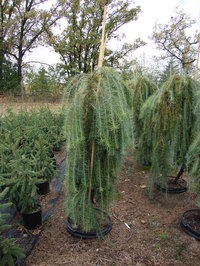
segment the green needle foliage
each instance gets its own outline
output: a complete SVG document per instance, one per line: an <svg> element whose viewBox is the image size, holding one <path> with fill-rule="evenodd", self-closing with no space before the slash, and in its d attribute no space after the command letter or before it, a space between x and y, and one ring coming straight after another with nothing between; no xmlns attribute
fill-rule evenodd
<svg viewBox="0 0 200 266"><path fill-rule="evenodd" d="M37 177L41 174L38 172L33 171L32 163L33 164L35 163L34 162L25 156L16 151L16 158L13 158L9 163L9 164L11 171L8 175L10 178L1 177L0 180L0 187L4 186L9 187L9 194L8 192L10 202L14 203L17 209L18 209L22 212L28 212L37 209L38 205L35 196L37 188L36 185L37 184L42 182L43 181Z"/></svg>
<svg viewBox="0 0 200 266"><path fill-rule="evenodd" d="M50 182L56 173L56 171L54 167L54 162L51 157L50 151L49 150L47 141L41 136L42 137L37 140L36 140L32 151L31 153L32 161L31 159L29 163L32 164L32 170L35 172L40 172L40 173L39 177L44 179Z"/></svg>
<svg viewBox="0 0 200 266"><path fill-rule="evenodd" d="M156 91L157 91L157 86L146 76L139 76L134 82L132 86L133 88L133 111L134 133L134 138L137 144L136 146L135 153L136 160L140 163L144 165L150 165L151 161L152 149L152 143L151 139L147 133L144 129L144 120L140 116L141 109L143 105L150 96Z"/></svg>
<svg viewBox="0 0 200 266"><path fill-rule="evenodd" d="M190 172L193 178L193 182L192 182L195 189L197 193L198 197L198 205L200 208L200 135L198 135L195 139L191 145L187 156L188 164L190 168Z"/></svg>
<svg viewBox="0 0 200 266"><path fill-rule="evenodd" d="M1 235L0 236L0 265L3 266L12 266L16 265L16 260L17 258L21 258L21 259L25 257L23 250L14 243L14 239L6 238ZM10 225L6 224L5 221L9 214L5 213L5 209L11 206L11 203L2 203L2 201L5 197L8 191L8 188L5 188L0 194L0 198L1 202L0 207L0 233L2 234L3 231L9 229L10 227Z"/></svg>
<svg viewBox="0 0 200 266"><path fill-rule="evenodd" d="M190 171L190 173L193 178L192 183L197 193L198 197L198 205L200 208L200 137L199 133L200 127L200 90L198 90L197 95L197 104L195 109L197 118L196 121L195 136L196 136L194 140L190 146L189 151L187 155L187 159L188 167ZM199 85L200 87L200 82Z"/></svg>
<svg viewBox="0 0 200 266"><path fill-rule="evenodd" d="M115 194L115 186L117 178L117 172L120 166L124 150L129 140L131 130L130 111L127 103L124 86L118 73L108 68L104 68L100 71L89 74L84 74L74 77L68 85L64 99L65 103L65 131L67 142L67 153L68 155L66 172L67 206L67 215L72 219L74 226L80 226L83 231L98 230L98 223L94 206L108 212L110 204L114 198ZM92 152L94 148L94 158L92 161Z"/></svg>
<svg viewBox="0 0 200 266"><path fill-rule="evenodd" d="M34 197L37 189L36 184L40 183L47 180L50 182L55 173L54 165L54 158L52 158L52 152L55 146L58 149L64 140L63 135L64 118L62 112L56 113L51 112L49 108L45 107L37 111L32 110L28 112L21 110L19 113L15 114L9 109L5 116L0 117L0 192L4 186L9 186L10 188L8 195L11 201L22 211L26 211L36 207L38 207Z"/></svg>
<svg viewBox="0 0 200 266"><path fill-rule="evenodd" d="M150 189L155 182L161 182L163 186L167 186L167 176L170 170L170 165L176 168L178 164L182 164L184 169L186 162L186 155L193 137L193 133L195 126L195 97L198 84L190 76L181 76L175 75L165 82L160 90L159 90L146 101L142 109L141 116L144 121L144 129L152 140L153 148L151 173L149 177Z"/></svg>

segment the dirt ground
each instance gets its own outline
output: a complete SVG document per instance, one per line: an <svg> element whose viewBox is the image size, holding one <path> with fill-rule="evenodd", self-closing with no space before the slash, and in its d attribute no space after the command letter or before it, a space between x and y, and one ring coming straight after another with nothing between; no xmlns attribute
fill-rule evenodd
<svg viewBox="0 0 200 266"><path fill-rule="evenodd" d="M196 207L196 202L197 198L195 193L190 191L180 194L171 194L166 197L162 192L155 191L154 198L150 200L145 187L147 172L134 162L131 150L128 150L120 174L120 179L117 185L117 190L120 194L119 198L116 203L112 206L111 215L113 229L106 235L103 241L95 240L84 240L75 238L68 233L65 226L65 194L64 187L58 201L54 213L47 223L45 228L30 256L26 259L25 266L59 266L64 265L77 266L81 265L86 266L93 265L124 266L129 265L140 266L163 265L161 266L190 265L200 266L200 242L194 239L182 231L180 227L180 218L184 211Z"/></svg>

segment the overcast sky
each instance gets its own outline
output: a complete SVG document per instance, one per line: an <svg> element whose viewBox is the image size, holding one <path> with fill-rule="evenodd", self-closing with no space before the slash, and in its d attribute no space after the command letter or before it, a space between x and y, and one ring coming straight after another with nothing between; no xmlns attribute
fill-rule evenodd
<svg viewBox="0 0 200 266"><path fill-rule="evenodd" d="M145 51L146 65L152 64L153 60L153 56L157 54L155 46L149 38L152 34L154 25L156 21L162 24L167 23L174 11L175 7L180 6L187 13L191 15L191 17L197 21L195 28L200 30L200 0L140 0L135 0L135 5L141 6L142 12L140 15L138 20L130 23L119 30L119 33L126 33L126 41L131 43L137 38L139 37L147 43L145 47L137 49L139 50L133 54L133 57L137 58L138 60L142 60ZM35 60L41 61L50 64L56 64L59 60L59 55L55 54L52 49L48 49L43 47L41 47L33 51L31 55L26 58L26 61ZM111 42L109 45L121 46L121 45Z"/></svg>

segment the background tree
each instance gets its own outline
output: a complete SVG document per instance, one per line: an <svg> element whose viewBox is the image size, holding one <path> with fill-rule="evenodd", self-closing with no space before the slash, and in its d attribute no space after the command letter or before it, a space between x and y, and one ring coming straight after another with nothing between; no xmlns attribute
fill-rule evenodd
<svg viewBox="0 0 200 266"><path fill-rule="evenodd" d="M2 75L0 81L0 92L11 91L15 91L18 85L17 69L13 62L6 58L3 58L2 71Z"/></svg>
<svg viewBox="0 0 200 266"><path fill-rule="evenodd" d="M168 80L172 75L179 74L180 70L179 71L179 66L176 61L172 58L171 58L162 71L161 69L159 74L158 81L158 85L162 86L162 84Z"/></svg>
<svg viewBox="0 0 200 266"><path fill-rule="evenodd" d="M36 71L35 72L34 68L29 68L25 73L25 82L26 92L31 94L32 95L34 100L38 100L46 98L47 96L53 101L59 99L59 97L61 97L63 89L63 82L62 84L60 77L58 72L57 74L57 68L52 68L54 67L50 66L47 68L41 67Z"/></svg>
<svg viewBox="0 0 200 266"><path fill-rule="evenodd" d="M104 1L96 0L91 1L87 0L85 1L71 0L69 8L65 14L65 18L67 21L67 26L60 35L56 35L49 28L47 31L48 41L60 55L63 65L62 65L66 70L68 76L73 76L78 72L82 72L86 73L92 70L94 70L97 65L102 28ZM133 20L137 19L140 12L140 7L130 8L132 1L126 0L121 1L119 0L110 0L108 3L108 14L106 24L107 39L116 38L122 38L116 34L116 31L125 24ZM118 61L139 45L140 45L139 39L136 44L128 45L124 45L122 48L123 53L119 52L114 52L110 49L105 52L105 64L113 65L117 64L116 60Z"/></svg>
<svg viewBox="0 0 200 266"><path fill-rule="evenodd" d="M157 45L157 48L166 52L166 57L170 58L177 62L180 66L181 70L189 71L193 65L196 59L197 53L198 36L197 32L192 36L188 36L188 30L197 22L193 19L182 10L177 7L175 11L175 15L171 17L170 22L167 24L163 25L156 23L152 37L152 38Z"/></svg>
<svg viewBox="0 0 200 266"><path fill-rule="evenodd" d="M11 30L10 30L13 23L14 18L17 4L19 2L12 0L14 1L0 1L0 81L1 85L4 83L5 77L5 72L7 72L8 53L12 50L11 43L12 37L13 35ZM1 91L4 86L5 85L1 86ZM6 69L4 72L4 67L6 67Z"/></svg>
<svg viewBox="0 0 200 266"><path fill-rule="evenodd" d="M15 16L15 23L13 26L13 30L15 31L15 35L13 39L13 44L14 48L10 55L14 57L17 62L18 76L19 82L21 82L22 76L22 71L23 59L26 53L31 51L38 43L41 39L42 35L46 29L52 27L61 16L60 4L58 3L51 7L49 11L45 10L42 4L43 4L49 1L45 0L41 1L33 0L24 0L26 1L21 1L19 5L17 6L17 10ZM62 9L64 8L62 5Z"/></svg>
<svg viewBox="0 0 200 266"><path fill-rule="evenodd" d="M38 45L43 39L43 34L46 29L54 26L58 20L62 17L63 11L67 9L68 2L58 1L52 5L50 0L45 0L22 0L16 1L0 1L0 60L0 83L3 78L3 68L5 60L9 58L17 67L17 79L19 84L21 83L23 62L25 55Z"/></svg>
<svg viewBox="0 0 200 266"><path fill-rule="evenodd" d="M105 58L104 62L105 62L106 65L113 67L117 69L120 69L122 73L127 70L131 68L133 68L133 61L132 56L130 59L130 54L140 47L146 45L146 43L139 38L137 38L132 44L130 43L125 42L118 50L106 49Z"/></svg>
<svg viewBox="0 0 200 266"><path fill-rule="evenodd" d="M37 92L46 92L48 89L48 74L44 67L40 68L38 72L36 73L32 70L31 70L27 73L26 73L28 88L31 92L33 94L35 94Z"/></svg>

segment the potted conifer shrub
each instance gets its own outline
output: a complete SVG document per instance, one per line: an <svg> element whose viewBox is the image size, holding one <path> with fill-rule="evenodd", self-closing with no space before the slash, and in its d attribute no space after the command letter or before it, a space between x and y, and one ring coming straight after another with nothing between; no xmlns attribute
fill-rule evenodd
<svg viewBox="0 0 200 266"><path fill-rule="evenodd" d="M53 147L53 151L60 151L63 144L65 140L63 132L64 122L64 115L61 109L59 112L53 114L53 125L51 129L51 134L50 134L52 139Z"/></svg>
<svg viewBox="0 0 200 266"><path fill-rule="evenodd" d="M160 90L156 91L144 104L141 114L142 119L144 119L144 129L152 140L153 149L152 158L152 164L149 177L149 185L151 189L156 183L156 187L163 191L172 192L183 192L187 190L187 182L181 177L186 167L186 155L193 138L194 128L196 116L194 111L195 107L195 97L197 89L197 84L189 75L178 76L180 75L174 75L165 82ZM179 168L178 173L174 176L170 174L177 168Z"/></svg>
<svg viewBox="0 0 200 266"><path fill-rule="evenodd" d="M32 151L33 163L33 171L37 172L41 172L39 178L43 180L43 181L37 184L38 189L38 193L44 195L48 193L50 189L50 183L52 179L56 172L54 164L54 160L51 156L51 154L48 145L48 140L45 140L43 135L39 135L41 136L36 140Z"/></svg>
<svg viewBox="0 0 200 266"><path fill-rule="evenodd" d="M63 128L64 122L64 116L62 112L63 111L56 112L58 113L54 113L47 107L43 107L38 111L37 116L37 128L39 128L41 133L48 137L48 144L50 148L50 150L59 151L63 142L64 142Z"/></svg>
<svg viewBox="0 0 200 266"><path fill-rule="evenodd" d="M3 266L13 266L18 264L16 264L18 260L18 259L22 259L26 256L25 255L23 251L19 246L14 243L14 239L4 237L1 233L10 228L10 225L6 224L6 218L10 215L7 213L5 213L5 210L13 204L11 203L1 203L0 205L0 253L0 265ZM8 191L8 188L5 188L0 194L0 198L1 202L5 197Z"/></svg>
<svg viewBox="0 0 200 266"><path fill-rule="evenodd" d="M22 214L22 217L24 222L24 226L28 229L34 229L41 226L42 222L41 207L38 203L36 199L36 194L37 188L36 184L43 182L38 177L41 173L33 171L30 158L27 158L24 154L22 155L16 153L16 157L10 161L9 166L11 170L9 178L5 178L5 176L1 177L0 182L0 187L5 186L10 188L8 193L9 197L9 201L13 203L18 211Z"/></svg>
<svg viewBox="0 0 200 266"><path fill-rule="evenodd" d="M152 148L152 144L151 135L147 133L144 129L144 121L140 116L141 109L146 100L157 90L157 87L147 76L143 75L144 76L137 77L134 81L132 86L133 88L133 112L134 134L134 140L136 144L136 148L134 152L135 159L140 163L145 166L150 166L151 164Z"/></svg>

